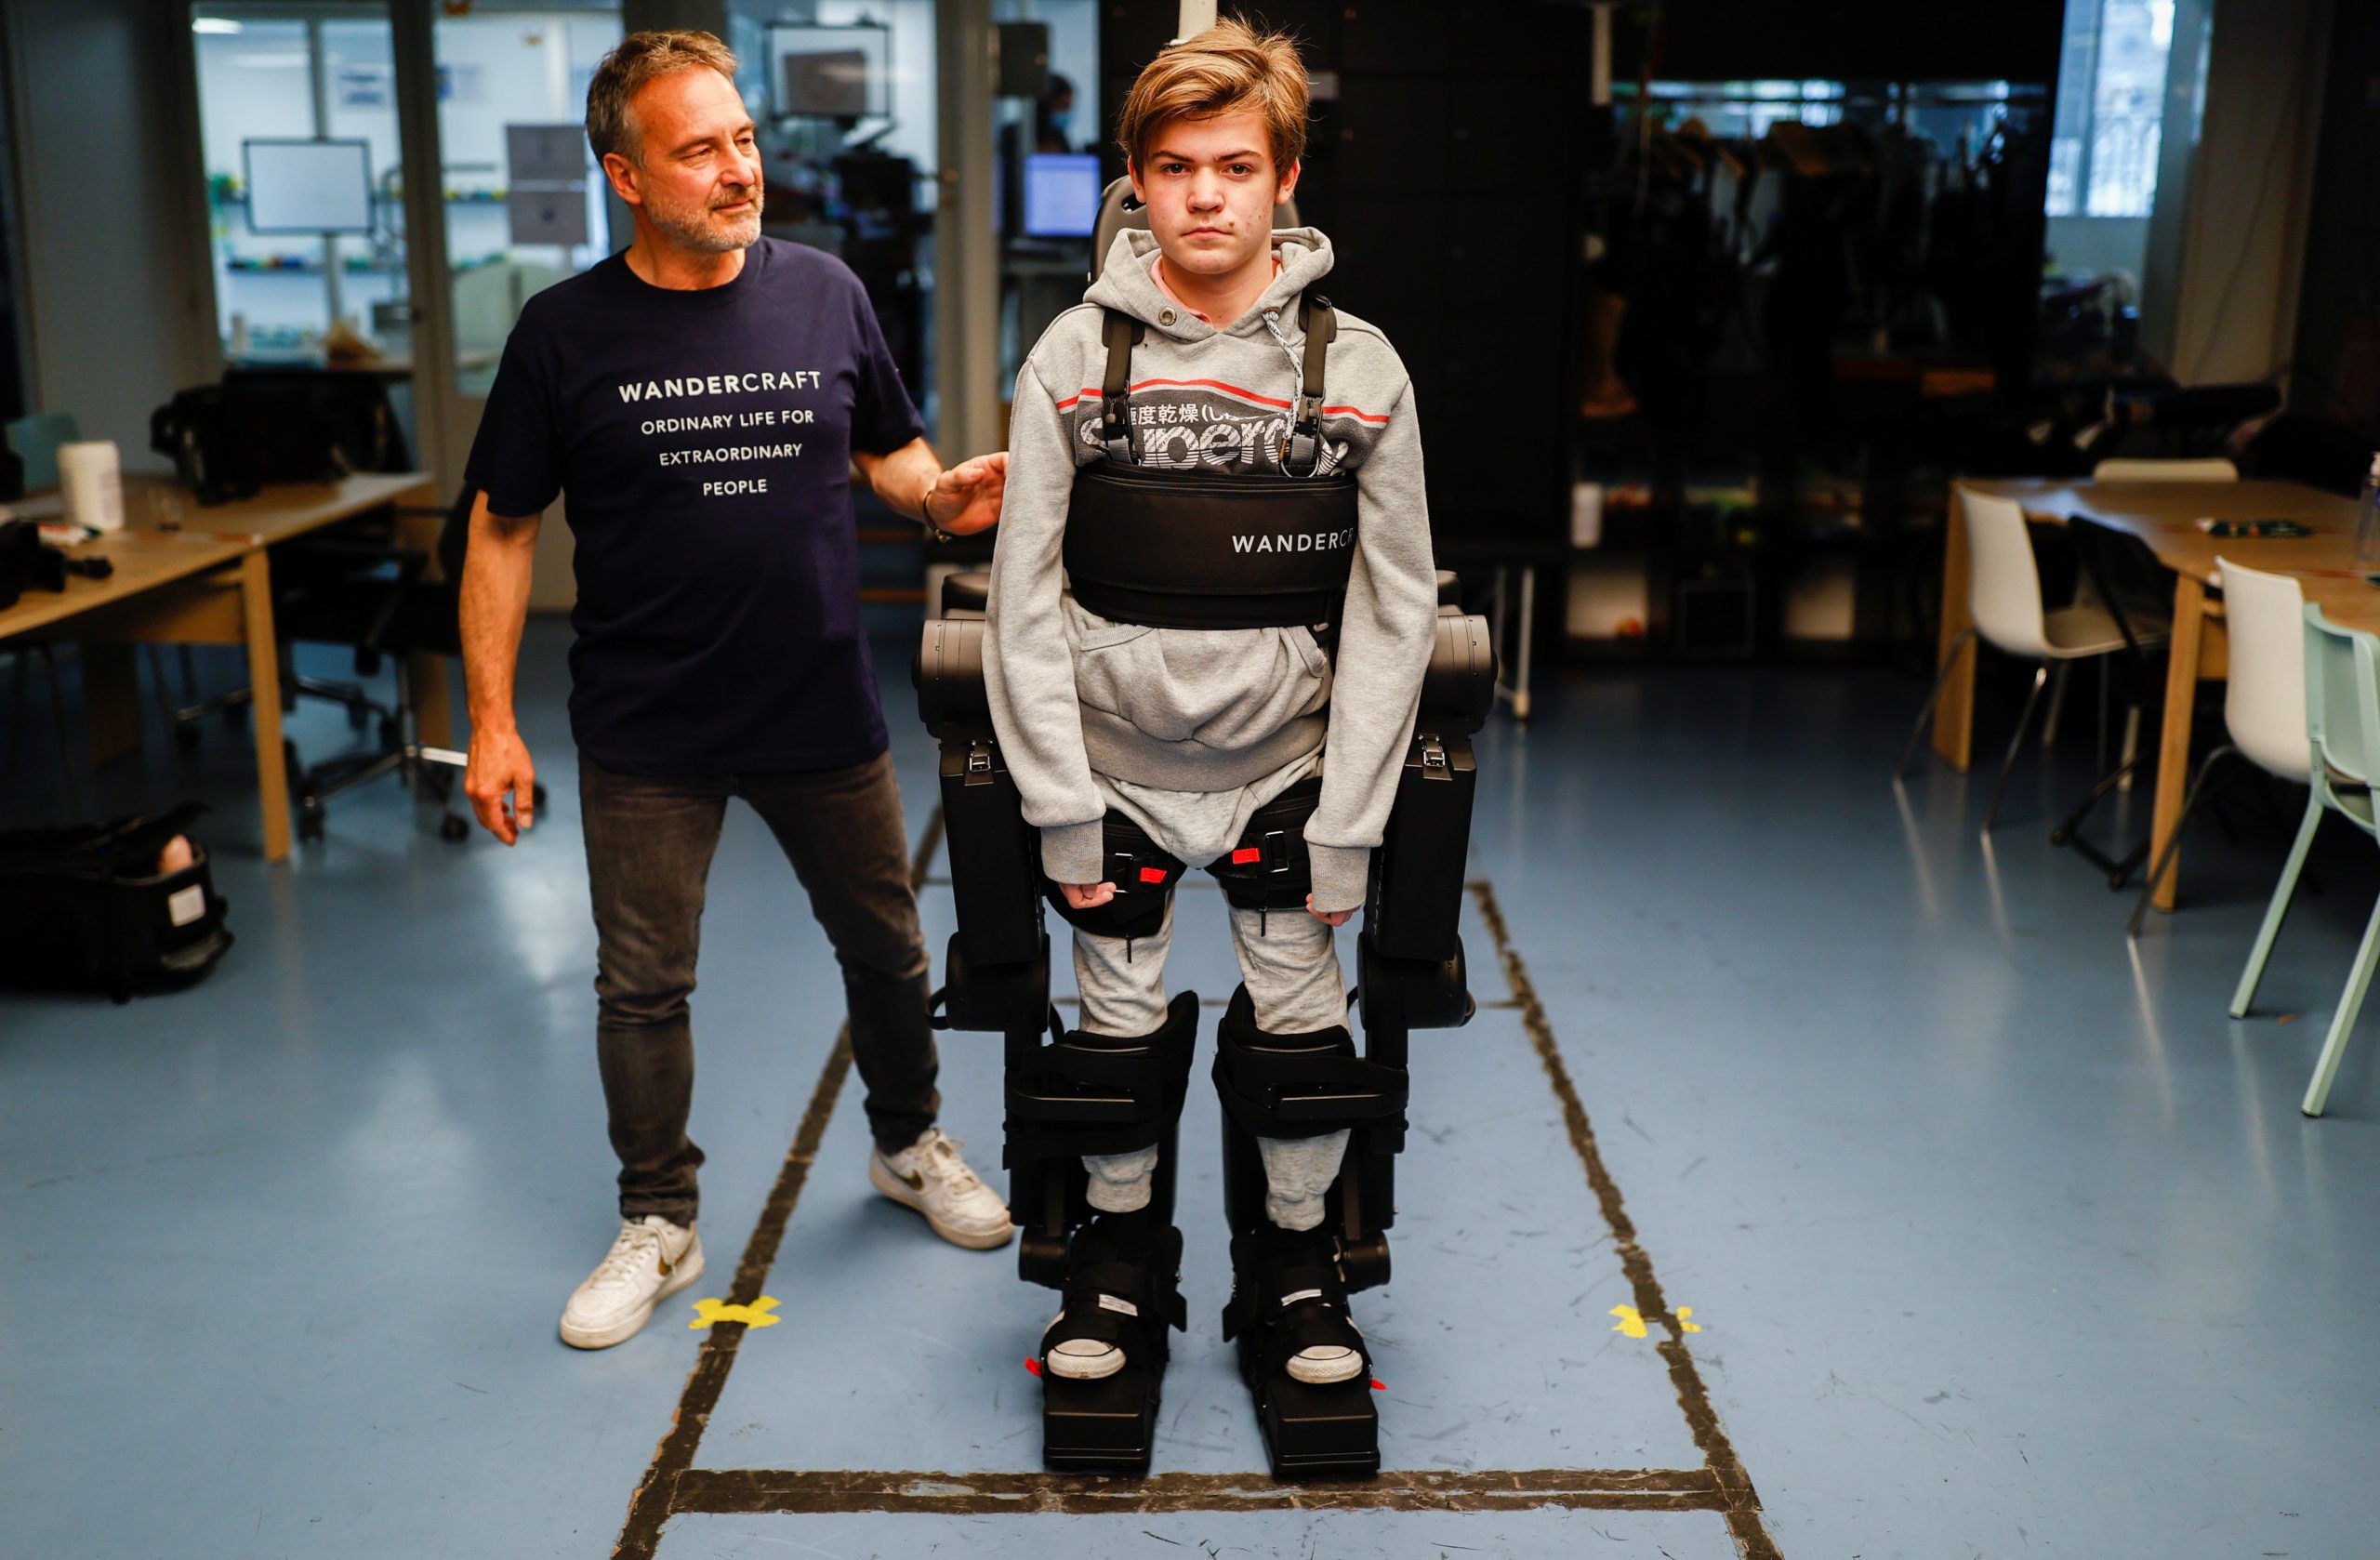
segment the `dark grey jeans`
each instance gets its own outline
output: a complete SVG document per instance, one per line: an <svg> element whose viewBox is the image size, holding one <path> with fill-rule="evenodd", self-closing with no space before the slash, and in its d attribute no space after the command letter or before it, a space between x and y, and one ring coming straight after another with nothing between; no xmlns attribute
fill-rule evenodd
<svg viewBox="0 0 2380 1560"><path fill-rule="evenodd" d="M607 771L582 752L579 759L581 807L599 950L598 1051L624 1219L657 1213L682 1224L695 1218L701 1150L686 1135L694 1068L690 1013L707 879L730 797L746 799L774 834L806 892L842 971L854 1062L866 1090L865 1105L874 1138L887 1151L907 1146L937 1118L937 1059L927 1014L929 960L918 919L897 781L889 755L842 770L682 779L635 778Z"/></svg>

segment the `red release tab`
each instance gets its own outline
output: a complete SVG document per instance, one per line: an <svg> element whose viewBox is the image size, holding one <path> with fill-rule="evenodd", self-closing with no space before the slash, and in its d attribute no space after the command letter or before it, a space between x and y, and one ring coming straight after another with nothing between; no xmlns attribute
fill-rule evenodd
<svg viewBox="0 0 2380 1560"><path fill-rule="evenodd" d="M1231 860L1234 865L1243 865L1255 863L1261 860L1262 852L1260 847L1243 847L1233 850Z"/></svg>
<svg viewBox="0 0 2380 1560"><path fill-rule="evenodd" d="M1139 870L1139 881L1147 884L1160 884L1166 879L1166 874L1163 868L1144 867Z"/></svg>
<svg viewBox="0 0 2380 1560"><path fill-rule="evenodd" d="M1038 1360L1031 1358L1026 1358L1024 1362L1025 1368L1036 1377L1039 1377L1042 1372L1041 1366Z"/></svg>
<svg viewBox="0 0 2380 1560"><path fill-rule="evenodd" d="M1372 1391L1386 1391L1385 1384L1377 1379L1372 1379L1369 1383Z"/></svg>

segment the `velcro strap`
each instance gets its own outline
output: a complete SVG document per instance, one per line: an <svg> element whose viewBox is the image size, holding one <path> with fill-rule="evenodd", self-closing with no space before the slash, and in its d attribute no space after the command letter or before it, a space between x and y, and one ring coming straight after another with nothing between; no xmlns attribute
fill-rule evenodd
<svg viewBox="0 0 2380 1560"><path fill-rule="evenodd" d="M1263 1335L1271 1368L1277 1372L1293 1355L1309 1346L1345 1346L1363 1351L1362 1340L1348 1318L1344 1285L1335 1268L1326 1263L1323 1249L1278 1254L1259 1260L1254 1274L1242 1277L1223 1315L1223 1333L1227 1340L1245 1330Z"/></svg>
<svg viewBox="0 0 2380 1560"><path fill-rule="evenodd" d="M1040 1050L1032 1072L1038 1081L1043 1079L1081 1087L1127 1091L1138 1097L1157 1098L1173 1069L1187 1060L1191 1048L1186 1037L1177 1040L1163 1030L1146 1049L1130 1051L1091 1048L1070 1041Z"/></svg>
<svg viewBox="0 0 2380 1560"><path fill-rule="evenodd" d="M1235 1091L1279 1109L1293 1110L1305 1095L1345 1099L1350 1116L1364 1118L1398 1115L1410 1093L1408 1072L1355 1057L1247 1050L1235 1058L1229 1072Z"/></svg>
<svg viewBox="0 0 2380 1560"><path fill-rule="evenodd" d="M1158 1143L1182 1108L1197 1038L1197 1012L1195 997L1183 993L1170 1006L1165 1023L1145 1038L1104 1037L1089 1030L1062 1035L1010 1067L1005 1081L1006 1125L1003 1163L1012 1168L1042 1158L1130 1152Z"/></svg>
<svg viewBox="0 0 2380 1560"><path fill-rule="evenodd" d="M1158 1293L1157 1276L1145 1266L1121 1262L1105 1262L1090 1264L1067 1276L1064 1309L1073 1314L1079 1307L1091 1311L1104 1311L1146 1324L1156 1320L1186 1330L1186 1305L1170 1284ZM1114 1306L1102 1303L1113 1298L1134 1309L1118 1313Z"/></svg>
<svg viewBox="0 0 2380 1560"><path fill-rule="evenodd" d="M1269 1051L1236 1042L1227 1016L1211 1071L1223 1106L1237 1125L1261 1138L1315 1136L1344 1127L1393 1124L1401 1132L1410 1087L1407 1071L1349 1055L1316 1051Z"/></svg>

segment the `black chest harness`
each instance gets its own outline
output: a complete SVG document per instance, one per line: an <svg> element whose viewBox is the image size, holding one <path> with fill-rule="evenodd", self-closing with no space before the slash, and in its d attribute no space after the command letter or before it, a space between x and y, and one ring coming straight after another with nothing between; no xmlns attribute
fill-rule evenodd
<svg viewBox="0 0 2380 1560"><path fill-rule="evenodd" d="M1130 350L1146 327L1117 310L1107 311L1100 425L1106 459L1076 469L1062 555L1075 598L1085 609L1111 621L1169 628L1335 628L1342 609L1356 541L1357 486L1351 474L1320 474L1326 348L1335 337L1335 315L1327 300L1307 292L1299 304L1304 337L1302 379L1278 473L1156 470L1139 466L1129 405Z"/></svg>

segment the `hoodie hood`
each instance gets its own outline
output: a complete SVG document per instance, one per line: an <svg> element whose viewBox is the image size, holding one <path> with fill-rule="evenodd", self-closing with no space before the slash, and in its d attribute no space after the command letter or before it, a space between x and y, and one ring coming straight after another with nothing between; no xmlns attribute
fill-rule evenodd
<svg viewBox="0 0 2380 1560"><path fill-rule="evenodd" d="M1097 279L1084 294L1084 302L1122 311L1176 340L1192 341L1214 336L1265 336L1264 313L1269 310L1287 311L1300 294L1329 273L1334 259L1329 240L1318 228L1275 229L1270 247L1282 268L1246 316L1221 330L1208 325L1164 296L1151 273L1151 264L1160 250L1156 237L1146 229L1128 228L1117 231ZM1284 328L1293 328L1293 316L1283 319ZM1171 324L1161 323L1170 311L1174 316Z"/></svg>

